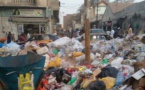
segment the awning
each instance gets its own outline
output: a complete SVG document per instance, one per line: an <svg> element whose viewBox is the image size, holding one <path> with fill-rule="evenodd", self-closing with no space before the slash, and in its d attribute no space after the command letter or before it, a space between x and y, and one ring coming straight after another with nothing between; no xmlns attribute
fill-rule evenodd
<svg viewBox="0 0 145 90"><path fill-rule="evenodd" d="M13 17L11 18L12 22L19 22L30 23L28 22L37 23L45 23L49 22L49 19L47 18L39 18L25 17Z"/></svg>

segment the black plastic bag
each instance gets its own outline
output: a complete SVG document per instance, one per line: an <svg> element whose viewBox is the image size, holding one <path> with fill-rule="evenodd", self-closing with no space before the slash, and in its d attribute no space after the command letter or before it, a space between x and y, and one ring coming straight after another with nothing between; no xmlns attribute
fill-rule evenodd
<svg viewBox="0 0 145 90"><path fill-rule="evenodd" d="M106 67L101 69L102 72L97 76L98 78L111 77L116 78L117 74L119 71L115 68L110 66L106 66Z"/></svg>
<svg viewBox="0 0 145 90"><path fill-rule="evenodd" d="M92 82L86 90L106 90L106 86L104 82L102 81L97 80L97 81Z"/></svg>
<svg viewBox="0 0 145 90"><path fill-rule="evenodd" d="M71 80L71 74L66 71L65 69L61 68L59 69L55 72L56 78L56 80L58 83L63 82L66 84Z"/></svg>

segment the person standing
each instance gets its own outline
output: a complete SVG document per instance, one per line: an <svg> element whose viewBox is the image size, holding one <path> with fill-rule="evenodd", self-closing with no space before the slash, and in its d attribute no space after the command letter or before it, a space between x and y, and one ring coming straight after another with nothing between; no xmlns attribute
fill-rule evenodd
<svg viewBox="0 0 145 90"><path fill-rule="evenodd" d="M108 34L106 35L110 35L110 31L105 32Z"/></svg>
<svg viewBox="0 0 145 90"><path fill-rule="evenodd" d="M27 40L31 37L30 33L28 31L27 36Z"/></svg>
<svg viewBox="0 0 145 90"><path fill-rule="evenodd" d="M128 31L128 33L126 37L127 38L131 38L129 37L133 36L133 32L131 26Z"/></svg>
<svg viewBox="0 0 145 90"><path fill-rule="evenodd" d="M112 28L111 33L111 37L114 37L114 34L115 32Z"/></svg>
<svg viewBox="0 0 145 90"><path fill-rule="evenodd" d="M12 39L12 35L11 32L9 32L7 38L7 44L11 43Z"/></svg>

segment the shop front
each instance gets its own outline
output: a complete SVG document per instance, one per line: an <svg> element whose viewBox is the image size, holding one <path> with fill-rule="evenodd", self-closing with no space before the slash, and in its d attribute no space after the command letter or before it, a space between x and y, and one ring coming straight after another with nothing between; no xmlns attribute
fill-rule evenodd
<svg viewBox="0 0 145 90"><path fill-rule="evenodd" d="M29 32L31 34L42 34L50 32L48 31L49 25L49 19L43 18L26 18L22 17L24 18L17 17L13 17L12 20L12 22L16 24L17 28L18 34L19 35L23 33L27 34Z"/></svg>
<svg viewBox="0 0 145 90"><path fill-rule="evenodd" d="M30 10L22 9L15 9L13 13L13 17L12 15L11 20L12 22L17 24L17 28L18 34L19 35L23 33L27 34L29 32L31 34L40 34L47 33L46 29L49 24L48 25L49 19L45 17L44 11L41 9L28 9Z"/></svg>
<svg viewBox="0 0 145 90"><path fill-rule="evenodd" d="M108 22L104 22L103 25L103 29L106 31L111 31L112 27L112 21L106 21Z"/></svg>
<svg viewBox="0 0 145 90"><path fill-rule="evenodd" d="M9 32L13 33L16 39L17 39L18 36L23 33L27 34L29 32L31 34L38 34L49 33L50 31L50 18L48 14L48 16L46 16L46 8L40 7L2 7L0 10L1 19L0 20L1 20L1 24L0 26L4 32L3 34L5 35ZM49 12L47 12L49 14L51 13Z"/></svg>

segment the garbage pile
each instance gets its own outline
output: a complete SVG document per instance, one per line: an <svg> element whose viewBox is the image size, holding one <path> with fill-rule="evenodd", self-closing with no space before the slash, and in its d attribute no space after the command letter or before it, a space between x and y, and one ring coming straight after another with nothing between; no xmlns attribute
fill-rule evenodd
<svg viewBox="0 0 145 90"><path fill-rule="evenodd" d="M4 44L2 48L0 48L0 52L1 58L5 58L9 57L10 55L14 57L17 57L27 55L31 52L41 56L45 57L44 67L43 70L44 71L40 77L39 76L40 80L39 79L37 86L36 84L32 85L35 89L36 90L144 90L145 88L145 54L144 49L145 51L145 44L144 44L135 36L128 39L119 39L119 38L107 41L98 41L91 44L91 54L90 52L91 57L91 61L90 63L86 62L85 57L85 47L82 42L80 42L74 38L71 39L67 37L63 37L57 40L47 44L38 44L38 43L34 41L28 42L24 45L19 45L13 42L9 44L5 45ZM28 90L34 90L34 88L32 88ZM33 78L35 79L35 75Z"/></svg>

